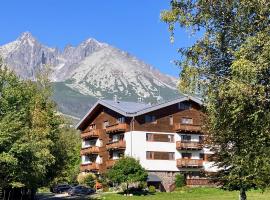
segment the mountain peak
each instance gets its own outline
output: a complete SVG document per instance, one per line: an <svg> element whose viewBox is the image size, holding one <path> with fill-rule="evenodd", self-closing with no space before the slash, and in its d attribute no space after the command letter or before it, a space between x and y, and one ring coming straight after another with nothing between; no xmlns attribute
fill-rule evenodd
<svg viewBox="0 0 270 200"><path fill-rule="evenodd" d="M80 44L80 46L84 46L91 45L92 46L93 45L101 47L108 46L108 44L100 42L93 38L89 38L87 39Z"/></svg>
<svg viewBox="0 0 270 200"><path fill-rule="evenodd" d="M35 39L32 34L31 32L27 31L25 32L23 32L18 39L23 40L28 39L35 40Z"/></svg>

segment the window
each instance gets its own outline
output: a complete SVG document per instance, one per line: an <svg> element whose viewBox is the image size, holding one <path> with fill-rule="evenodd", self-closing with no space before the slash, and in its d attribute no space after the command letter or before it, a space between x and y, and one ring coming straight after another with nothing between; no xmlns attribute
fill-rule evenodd
<svg viewBox="0 0 270 200"><path fill-rule="evenodd" d="M174 142L174 135L170 134L166 134L150 133L146 133L146 141L164 142Z"/></svg>
<svg viewBox="0 0 270 200"><path fill-rule="evenodd" d="M146 141L153 141L154 139L153 135L154 137L154 135L150 133L146 133Z"/></svg>
<svg viewBox="0 0 270 200"><path fill-rule="evenodd" d="M173 125L173 116L171 116L173 115L169 116L169 124L172 125Z"/></svg>
<svg viewBox="0 0 270 200"><path fill-rule="evenodd" d="M89 130L97 129L96 128L96 124L93 124L89 125Z"/></svg>
<svg viewBox="0 0 270 200"><path fill-rule="evenodd" d="M118 123L125 123L125 117L121 116L123 117L119 117L117 120Z"/></svg>
<svg viewBox="0 0 270 200"><path fill-rule="evenodd" d="M104 130L108 125L109 127L109 121L105 121L103 122L103 126Z"/></svg>
<svg viewBox="0 0 270 200"><path fill-rule="evenodd" d="M205 154L204 153L200 153L200 159L205 160Z"/></svg>
<svg viewBox="0 0 270 200"><path fill-rule="evenodd" d="M181 135L181 141L184 142L186 141L187 142L191 141L191 136L189 135Z"/></svg>
<svg viewBox="0 0 270 200"><path fill-rule="evenodd" d="M199 142L202 143L204 142L204 137L203 136L199 136Z"/></svg>
<svg viewBox="0 0 270 200"><path fill-rule="evenodd" d="M182 118L181 120L181 124L193 124L193 119L191 118Z"/></svg>
<svg viewBox="0 0 270 200"><path fill-rule="evenodd" d="M151 115L145 115L145 123L157 123L155 116Z"/></svg>
<svg viewBox="0 0 270 200"><path fill-rule="evenodd" d="M182 102L178 103L178 109L183 110L187 110L191 108L191 103L186 101L187 102Z"/></svg>
<svg viewBox="0 0 270 200"><path fill-rule="evenodd" d="M147 159L160 160L173 160L175 159L175 155L174 152L161 152L147 151L146 153L146 157Z"/></svg>
<svg viewBox="0 0 270 200"><path fill-rule="evenodd" d="M192 156L192 153L182 153L181 156L182 154L182 158L189 158L189 160Z"/></svg>

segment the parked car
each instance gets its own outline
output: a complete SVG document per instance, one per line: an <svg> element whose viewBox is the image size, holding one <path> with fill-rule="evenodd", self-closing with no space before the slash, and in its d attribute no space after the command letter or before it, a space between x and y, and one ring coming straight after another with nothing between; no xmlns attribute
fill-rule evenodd
<svg viewBox="0 0 270 200"><path fill-rule="evenodd" d="M90 188L80 185L73 187L72 188L68 190L68 194L72 196L77 195L89 195L95 193L95 189Z"/></svg>
<svg viewBox="0 0 270 200"><path fill-rule="evenodd" d="M68 189L69 191L72 187L70 185L66 184L57 184L59 185L55 185L52 189L52 192L55 193L61 193L68 192Z"/></svg>

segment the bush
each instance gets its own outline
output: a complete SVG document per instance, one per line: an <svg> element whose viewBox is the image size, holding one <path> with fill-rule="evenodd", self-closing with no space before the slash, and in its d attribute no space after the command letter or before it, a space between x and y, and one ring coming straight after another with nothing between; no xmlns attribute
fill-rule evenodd
<svg viewBox="0 0 270 200"><path fill-rule="evenodd" d="M183 174L177 174L175 177L175 184L177 188L185 186L185 178Z"/></svg>
<svg viewBox="0 0 270 200"><path fill-rule="evenodd" d="M85 174L82 173L78 175L77 180L79 183L80 184L85 185L89 187L94 188L96 181L96 176L93 174L89 173Z"/></svg>
<svg viewBox="0 0 270 200"><path fill-rule="evenodd" d="M147 188L147 183L145 182L140 182L138 185L138 189L142 190Z"/></svg>
<svg viewBox="0 0 270 200"><path fill-rule="evenodd" d="M84 184L91 188L94 188L95 186L96 181L94 176L92 174L88 174L85 178L84 180Z"/></svg>
<svg viewBox="0 0 270 200"><path fill-rule="evenodd" d="M149 193L155 193L156 192L156 188L154 186L150 185L149 188Z"/></svg>

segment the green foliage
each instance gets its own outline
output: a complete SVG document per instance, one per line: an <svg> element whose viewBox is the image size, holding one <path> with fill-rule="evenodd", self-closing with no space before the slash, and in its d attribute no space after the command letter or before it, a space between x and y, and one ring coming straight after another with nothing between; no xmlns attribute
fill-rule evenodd
<svg viewBox="0 0 270 200"><path fill-rule="evenodd" d="M75 148L73 142L67 143L70 138L66 138L60 126L64 121L57 113L55 108L55 104L51 99L51 90L49 83L47 71L39 75L36 82L28 81L19 79L13 72L11 72L0 61L0 164L1 168L0 173L0 187L5 188L23 187L36 189L38 187L47 185L70 164L70 157L75 156L67 153L73 154L70 149ZM69 147L64 145L70 145Z"/></svg>
<svg viewBox="0 0 270 200"><path fill-rule="evenodd" d="M177 188L185 186L185 178L183 174L177 174L175 177L175 181L176 187L179 187Z"/></svg>
<svg viewBox="0 0 270 200"><path fill-rule="evenodd" d="M128 184L130 183L141 182L146 181L148 175L147 174L146 170L140 165L139 161L131 157L122 157L108 172L108 177L111 181L119 184L124 183L126 183L127 189L128 191Z"/></svg>
<svg viewBox="0 0 270 200"><path fill-rule="evenodd" d="M155 193L156 191L155 187L151 185L149 187L149 193Z"/></svg>
<svg viewBox="0 0 270 200"><path fill-rule="evenodd" d="M91 174L87 174L87 175L84 180L85 185L86 185L91 188L94 188L96 182L95 177Z"/></svg>
<svg viewBox="0 0 270 200"><path fill-rule="evenodd" d="M269 135L269 65L269 36L270 14L270 2L265 0L234 0L230 1L224 0L204 1L178 0L171 0L171 10L164 11L161 16L164 22L168 23L172 36L177 24L190 30L196 34L199 30L204 35L190 47L180 49L182 60L176 63L184 67L180 77L180 87L194 94L200 90L205 100L206 110L208 116L207 125L209 140L216 152L214 160L221 170L216 176L216 180L223 184L223 188L233 190L241 190L241 196L245 200L245 192L251 188L265 188L269 186L270 182L269 168L270 164L269 156L270 152L269 146L270 142Z"/></svg>
<svg viewBox="0 0 270 200"><path fill-rule="evenodd" d="M96 182L96 176L94 174L90 173L81 173L77 176L77 180L79 184L88 186L92 188L95 186Z"/></svg>

